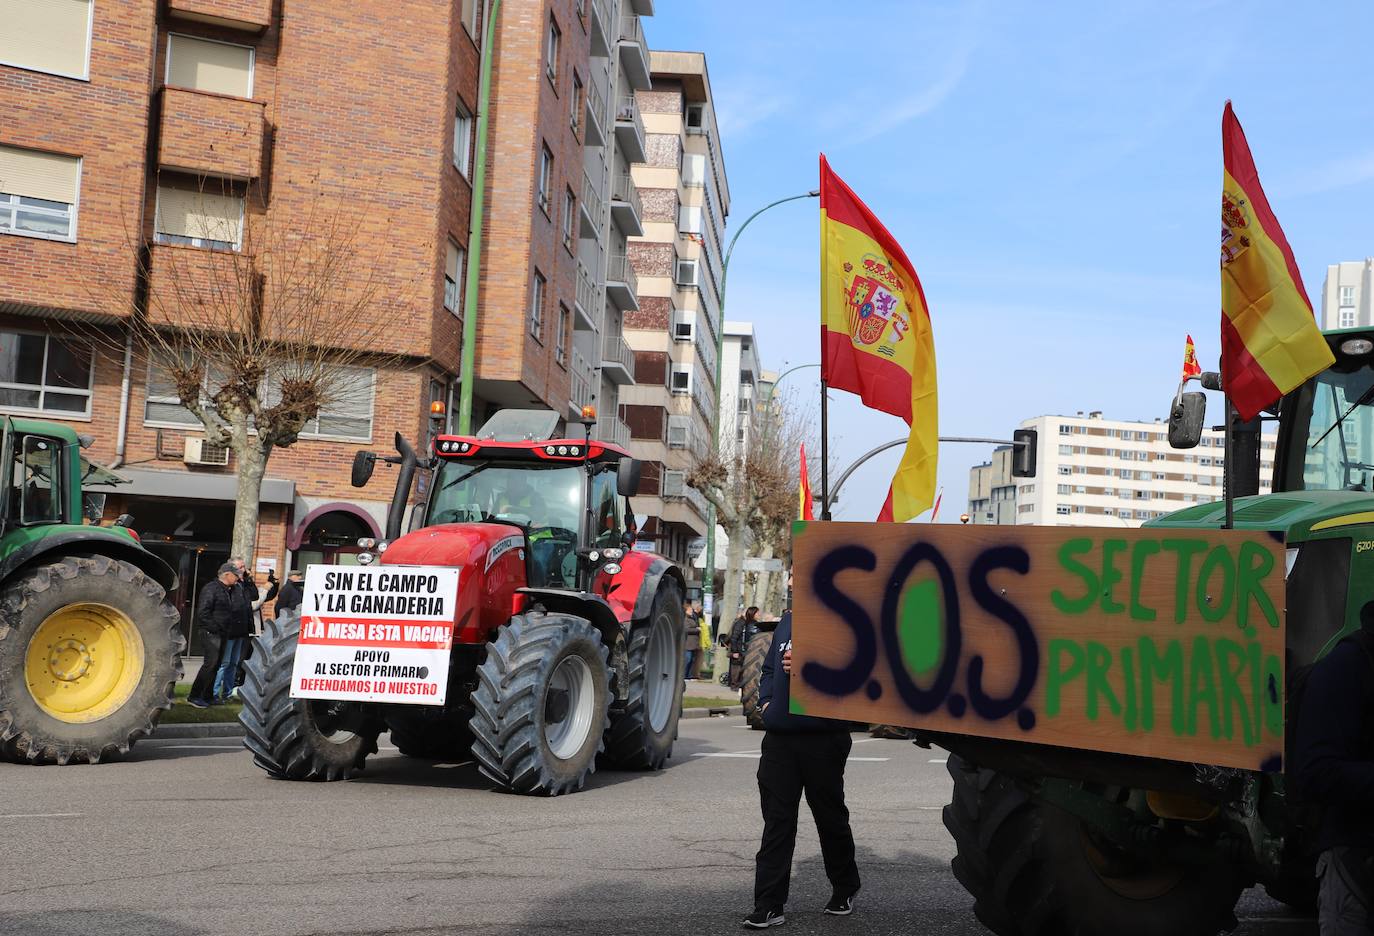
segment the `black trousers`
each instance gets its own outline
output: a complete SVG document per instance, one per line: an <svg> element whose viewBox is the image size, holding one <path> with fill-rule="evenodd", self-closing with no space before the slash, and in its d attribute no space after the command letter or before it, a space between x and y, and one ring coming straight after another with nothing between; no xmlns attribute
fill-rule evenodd
<svg viewBox="0 0 1374 936"><path fill-rule="evenodd" d="M202 638L204 649L203 662L192 684L188 698L209 701L214 688L214 681L223 648L223 636L204 631Z"/></svg>
<svg viewBox="0 0 1374 936"><path fill-rule="evenodd" d="M835 892L852 896L861 887L848 811L844 801L843 774L852 743L848 733L785 734L771 731L764 734L758 777L764 822L762 842L756 860L755 909L781 909L787 901L801 798L804 794L817 826L826 874Z"/></svg>

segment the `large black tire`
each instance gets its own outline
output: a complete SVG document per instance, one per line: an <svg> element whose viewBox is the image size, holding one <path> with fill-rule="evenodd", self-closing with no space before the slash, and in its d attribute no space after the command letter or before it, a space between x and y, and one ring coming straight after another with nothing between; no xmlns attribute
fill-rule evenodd
<svg viewBox="0 0 1374 936"><path fill-rule="evenodd" d="M292 670L300 633L300 611L287 611L264 623L262 634L254 638L255 651L244 667L245 680L239 692L243 705L239 718L246 731L244 742L256 764L276 779L324 781L345 780L364 767L365 757L377 751L378 728L360 732L331 728L330 721L346 703L290 698Z"/></svg>
<svg viewBox="0 0 1374 936"><path fill-rule="evenodd" d="M470 754L472 738L470 728L466 722L457 722L442 718L423 718L410 715L391 714L386 718L391 740L402 755L418 759L456 761L466 759Z"/></svg>
<svg viewBox="0 0 1374 936"><path fill-rule="evenodd" d="M605 745L605 759L610 766L621 769L660 770L671 754L673 743L677 738L684 683L682 648L685 630L683 604L679 587L675 580L665 579L654 599L649 618L631 631L628 646L628 698L623 712L612 718Z"/></svg>
<svg viewBox="0 0 1374 936"><path fill-rule="evenodd" d="M771 648L773 632L759 632L752 637L746 647L742 664L741 686L740 690L743 713L751 729L762 731L764 727L759 704L759 691L763 665Z"/></svg>
<svg viewBox="0 0 1374 936"><path fill-rule="evenodd" d="M586 619L566 614L537 611L512 617L499 631L478 671L478 687L472 697L475 712L470 722L474 738L471 752L481 771L501 789L513 793L557 795L582 788L604 746L604 736L609 720L609 687L608 652L598 631ZM584 680L576 691L569 689L568 679Z"/></svg>
<svg viewBox="0 0 1374 936"><path fill-rule="evenodd" d="M164 711L171 707L173 689L182 672L181 653L185 645L179 629L180 616L159 585L131 563L98 556L65 558L23 572L0 593L0 759L37 764L95 763L124 756L138 739L151 733ZM90 692L92 686L97 696L85 710L63 707L60 694L68 689ZM36 668L25 667L31 649L46 650ZM32 644L35 636L48 643L45 648ZM120 652L110 653L112 643L120 645ZM98 647L90 637L99 633Z"/></svg>
<svg viewBox="0 0 1374 936"><path fill-rule="evenodd" d="M944 823L953 836L959 853L952 861L953 874L975 899L975 914L982 923L999 936L1209 936L1236 926L1233 910L1243 885L1232 867L1223 859L1206 866L1121 866L1096 848L1079 819L1057 808L1031 799L1010 777L972 765L951 755L947 767L954 780L953 800L943 811Z"/></svg>

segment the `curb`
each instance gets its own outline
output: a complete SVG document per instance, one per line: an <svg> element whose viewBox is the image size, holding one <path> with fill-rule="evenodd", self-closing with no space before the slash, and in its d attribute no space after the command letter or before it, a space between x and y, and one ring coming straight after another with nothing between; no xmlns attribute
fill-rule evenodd
<svg viewBox="0 0 1374 936"><path fill-rule="evenodd" d="M237 722L223 722L221 723L200 723L159 725L150 736L150 740L166 739L173 740L207 738L223 738L242 737L245 733L242 725Z"/></svg>

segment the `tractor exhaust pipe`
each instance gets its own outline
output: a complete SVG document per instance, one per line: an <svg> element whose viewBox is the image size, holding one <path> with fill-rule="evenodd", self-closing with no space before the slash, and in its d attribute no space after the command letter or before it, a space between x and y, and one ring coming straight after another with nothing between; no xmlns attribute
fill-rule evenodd
<svg viewBox="0 0 1374 936"><path fill-rule="evenodd" d="M406 507L418 461L417 453L398 431L395 435L395 447L400 456L400 466L392 501L388 513L385 534L387 540L394 540L400 536Z"/></svg>

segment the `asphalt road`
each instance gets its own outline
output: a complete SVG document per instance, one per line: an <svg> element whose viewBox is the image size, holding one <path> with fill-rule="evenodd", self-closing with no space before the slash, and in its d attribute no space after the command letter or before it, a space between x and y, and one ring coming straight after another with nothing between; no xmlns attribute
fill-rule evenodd
<svg viewBox="0 0 1374 936"><path fill-rule="evenodd" d="M751 904L752 862L761 826L754 778L759 737L734 718L686 720L669 769L654 775L599 772L581 794L547 800L491 793L474 767L413 761L385 748L357 781L327 785L277 782L258 771L236 740L143 741L129 762L96 767L36 768L0 764L0 932L8 936L199 936L203 934L415 934L702 934L735 932ZM846 777L865 886L853 918L825 918L819 910L828 893L814 830L804 819L785 934L979 934L969 899L948 870L953 847L939 819L951 785L940 752L859 736ZM1315 927L1253 891L1242 902L1240 934L1315 934Z"/></svg>

